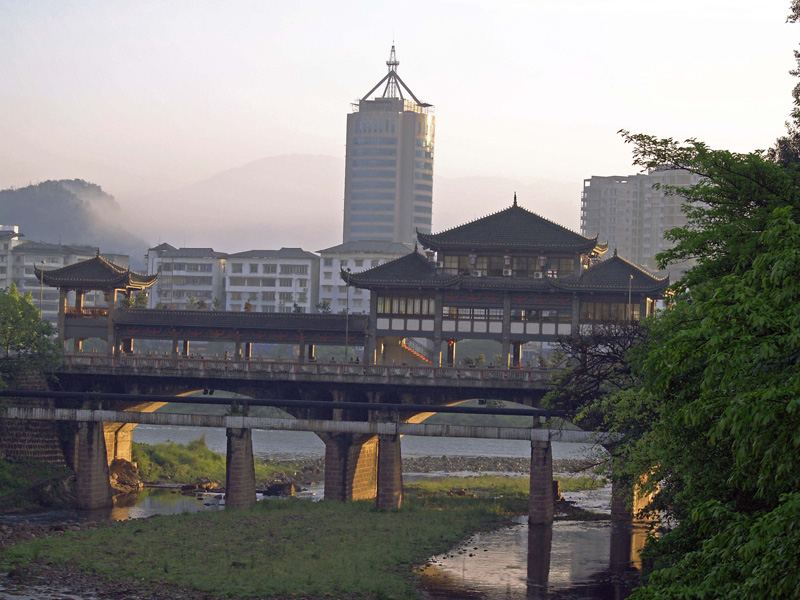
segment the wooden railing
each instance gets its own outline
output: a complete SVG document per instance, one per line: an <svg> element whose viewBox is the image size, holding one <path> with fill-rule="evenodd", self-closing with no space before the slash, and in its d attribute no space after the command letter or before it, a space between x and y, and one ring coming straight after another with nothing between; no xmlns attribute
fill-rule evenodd
<svg viewBox="0 0 800 600"><path fill-rule="evenodd" d="M551 381L560 373L556 369L513 369L458 367L439 367L423 365L366 365L354 363L280 362L254 359L236 360L212 358L166 357L141 355L127 356L111 356L96 354L69 354L65 356L66 370L97 369L131 369L143 371L157 371L165 374L202 372L208 375L228 373L261 374L269 378L277 376L302 376L341 377L355 382L358 378L385 379L406 378L447 382L464 381L485 382L543 383Z"/></svg>
<svg viewBox="0 0 800 600"><path fill-rule="evenodd" d="M66 307L65 313L68 317L77 318L99 318L108 316L108 309L105 307L90 307L86 308Z"/></svg>

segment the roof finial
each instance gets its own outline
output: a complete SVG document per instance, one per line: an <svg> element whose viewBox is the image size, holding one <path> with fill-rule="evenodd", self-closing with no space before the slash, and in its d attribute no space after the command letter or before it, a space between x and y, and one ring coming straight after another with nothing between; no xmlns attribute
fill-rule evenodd
<svg viewBox="0 0 800 600"><path fill-rule="evenodd" d="M99 257L100 255L100 250L98 246L96 249L96 256Z"/></svg>
<svg viewBox="0 0 800 600"><path fill-rule="evenodd" d="M417 253L418 251L418 244L419 243L415 242L414 247L414 252Z"/></svg>
<svg viewBox="0 0 800 600"><path fill-rule="evenodd" d="M517 207L517 195L515 191L514 194L513 206Z"/></svg>

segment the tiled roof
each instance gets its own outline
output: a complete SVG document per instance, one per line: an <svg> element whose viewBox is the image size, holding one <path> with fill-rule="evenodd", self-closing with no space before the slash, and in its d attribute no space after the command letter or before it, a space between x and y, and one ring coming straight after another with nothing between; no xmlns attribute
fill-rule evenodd
<svg viewBox="0 0 800 600"><path fill-rule="evenodd" d="M229 254L228 257L232 259L264 258L289 259L319 259L317 255L311 252L305 251L300 248L284 248L277 250L252 250Z"/></svg>
<svg viewBox="0 0 800 600"><path fill-rule="evenodd" d="M360 241L351 241L318 251L321 254L349 254L368 253L377 254L400 255L407 254L412 251L412 247L403 243L372 240L362 240Z"/></svg>
<svg viewBox="0 0 800 600"><path fill-rule="evenodd" d="M517 205L516 200L511 207L468 223L434 234L417 233L418 240L423 246L434 250L447 249L456 249L471 250L486 249L511 251L523 249L533 251L587 252L599 247L596 238L588 238L561 226Z"/></svg>
<svg viewBox="0 0 800 600"><path fill-rule="evenodd" d="M92 289L146 289L155 283L158 275L148 275L137 273L121 267L105 259L99 255L95 257L56 269L43 271L34 265L34 275L48 285L54 287L86 287Z"/></svg>
<svg viewBox="0 0 800 600"><path fill-rule="evenodd" d="M343 270L341 275L345 282L355 286L368 288L376 286L388 285L438 287L451 285L460 280L462 276L447 276L437 274L433 264L416 251L367 270L356 273L349 273Z"/></svg>
<svg viewBox="0 0 800 600"><path fill-rule="evenodd" d="M191 247L187 248L183 248L162 250L161 255L164 258L227 258L228 254L221 252L214 251L213 248L197 248Z"/></svg>
<svg viewBox="0 0 800 600"><path fill-rule="evenodd" d="M175 247L165 242L153 247L148 250L155 251L172 251L177 250Z"/></svg>
<svg viewBox="0 0 800 600"><path fill-rule="evenodd" d="M35 241L23 241L12 250L16 253L35 252L42 252L68 254L91 256L97 253L98 248L94 246L72 245L66 245Z"/></svg>
<svg viewBox="0 0 800 600"><path fill-rule="evenodd" d="M120 325L192 327L207 327L218 328L320 331L343 331L349 327L353 332L365 330L369 319L369 315L313 314L241 312L186 310L152 309L119 309L114 312L114 321Z"/></svg>
<svg viewBox="0 0 800 600"><path fill-rule="evenodd" d="M578 277L549 280L555 288L579 290L612 291L616 292L629 290L639 293L661 291L669 285L669 277L657 278L643 269L619 256L615 252L613 256L590 267Z"/></svg>

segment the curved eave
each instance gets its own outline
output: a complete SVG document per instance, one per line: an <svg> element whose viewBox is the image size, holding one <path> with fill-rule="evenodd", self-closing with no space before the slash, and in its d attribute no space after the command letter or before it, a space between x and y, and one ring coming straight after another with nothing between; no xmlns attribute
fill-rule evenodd
<svg viewBox="0 0 800 600"><path fill-rule="evenodd" d="M628 286L617 286L598 284L559 284L554 280L550 280L550 284L554 287L565 291L586 292L627 293L629 292ZM668 280L665 282L660 282L656 285L647 287L639 286L631 286L630 292L634 294L660 294L669 284Z"/></svg>
<svg viewBox="0 0 800 600"><path fill-rule="evenodd" d="M131 281L125 277L121 277L102 279L96 279L89 281L80 278L48 277L45 272L44 279L44 283L49 286L54 287L63 287L73 289L132 289L141 290L149 288L155 283L155 279L150 281L140 282ZM42 279L40 274L36 273L37 278L41 283Z"/></svg>

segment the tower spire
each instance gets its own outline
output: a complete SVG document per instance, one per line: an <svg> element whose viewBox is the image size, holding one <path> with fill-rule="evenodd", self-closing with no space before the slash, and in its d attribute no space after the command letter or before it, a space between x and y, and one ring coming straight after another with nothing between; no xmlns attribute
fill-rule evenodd
<svg viewBox="0 0 800 600"><path fill-rule="evenodd" d="M396 57L395 46L393 42L391 49L389 60L385 62L388 67L389 74L386 88L384 92L383 96L393 98L398 97L398 92L396 78L396 74L397 66L399 66L399 62Z"/></svg>

